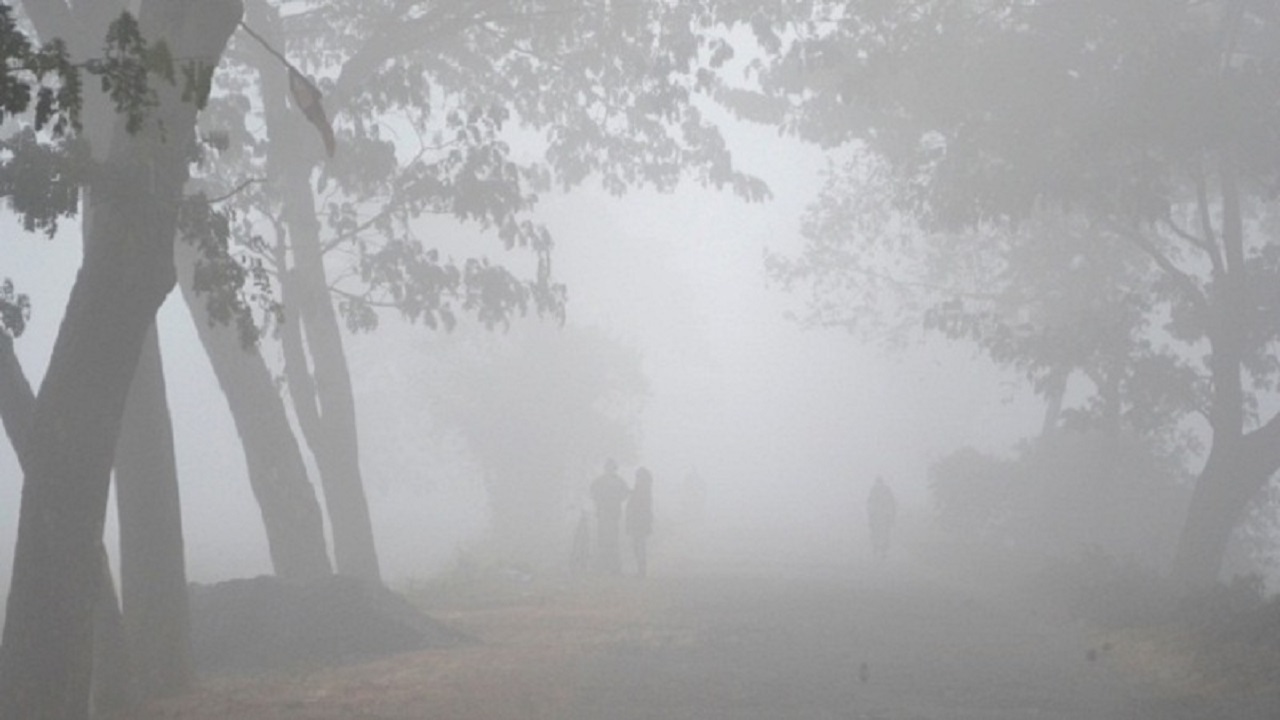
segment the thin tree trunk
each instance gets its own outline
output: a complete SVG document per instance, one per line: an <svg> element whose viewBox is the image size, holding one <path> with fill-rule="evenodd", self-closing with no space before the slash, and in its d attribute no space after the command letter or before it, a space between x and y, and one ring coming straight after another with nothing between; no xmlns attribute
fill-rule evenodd
<svg viewBox="0 0 1280 720"><path fill-rule="evenodd" d="M16 455L21 463L35 405L35 397L24 371L14 351L13 338L0 331L0 419Z"/></svg>
<svg viewBox="0 0 1280 720"><path fill-rule="evenodd" d="M284 333L286 374L298 421L320 474L333 537L335 563L337 572L378 583L382 582L368 506L361 477L354 396L337 316L329 293L320 245L320 231L310 181L309 148L315 148L314 130L284 104L288 91L285 74L279 71L276 60L264 55L261 73L265 114L271 149L269 166L283 196L283 212L292 258L291 267L280 266L285 305L288 316ZM264 31L277 38L278 17L273 9L264 8Z"/></svg>
<svg viewBox="0 0 1280 720"><path fill-rule="evenodd" d="M99 593L99 550L114 448L126 396L142 341L163 296L163 270L135 254L117 258L103 252L87 258L75 285L36 407L26 446L25 477L14 566L0 661L0 717L83 718L88 700L94 604Z"/></svg>
<svg viewBox="0 0 1280 720"><path fill-rule="evenodd" d="M333 535L336 566L339 573L380 583L381 579L369 512L358 461L359 454L353 393L343 347L327 289L322 298L297 286L313 284L314 278L301 279L295 275L284 285L296 291L285 290L286 307L294 308L282 338L286 360L285 371L299 422L320 474ZM314 371L314 381L308 367L304 331ZM310 274L296 268L290 273ZM323 287L323 269L319 278Z"/></svg>
<svg viewBox="0 0 1280 720"><path fill-rule="evenodd" d="M227 402L242 444L251 487L260 509L275 573L281 577L304 579L328 575L331 571L321 512L301 451L268 367L257 348L243 348L234 328L211 324L203 296L196 293L193 284L193 271L198 258L196 249L180 241L176 249L179 266L179 285L201 340Z"/></svg>
<svg viewBox="0 0 1280 720"><path fill-rule="evenodd" d="M156 87L159 101L142 132L132 136L118 119L106 161L92 193L93 213L86 218L86 250L37 400L26 445L23 488L11 586L0 655L0 717L28 720L82 720L88 716L93 640L93 617L101 580L100 550L110 473L126 400L142 346L160 305L174 284L173 253L178 203L187 177L187 161L194 134L195 104L182 101L180 88ZM216 64L243 8L234 0L144 0L138 18L146 37L166 40L176 57Z"/></svg>
<svg viewBox="0 0 1280 720"><path fill-rule="evenodd" d="M120 569L123 618L137 693L143 700L184 691L191 683L190 622L177 468L158 337L154 325L146 339L130 389L114 461L120 533Z"/></svg>

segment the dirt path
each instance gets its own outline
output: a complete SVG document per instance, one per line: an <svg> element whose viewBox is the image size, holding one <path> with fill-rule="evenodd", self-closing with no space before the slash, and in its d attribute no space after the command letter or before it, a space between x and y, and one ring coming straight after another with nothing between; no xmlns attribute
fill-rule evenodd
<svg viewBox="0 0 1280 720"><path fill-rule="evenodd" d="M1103 720L1142 717L1104 652L1089 660L1087 638L991 600L920 578L861 573L753 577L724 572L640 581L626 578L542 588L512 602L483 609L449 609L436 614L482 637L478 645L399 656L353 667L204 682L196 693L152 705L146 718L274 720L453 718L580 720L679 719L789 720L1074 719Z"/></svg>
<svg viewBox="0 0 1280 720"><path fill-rule="evenodd" d="M574 697L572 718L659 719L902 719L969 718L989 720L1037 718L1102 720L1134 717L1132 702L1110 676L1105 655L1090 660L1085 638L1008 607L917 579L887 578L794 577L786 582L734 577L702 577L666 584L652 593L655 611L592 660Z"/></svg>

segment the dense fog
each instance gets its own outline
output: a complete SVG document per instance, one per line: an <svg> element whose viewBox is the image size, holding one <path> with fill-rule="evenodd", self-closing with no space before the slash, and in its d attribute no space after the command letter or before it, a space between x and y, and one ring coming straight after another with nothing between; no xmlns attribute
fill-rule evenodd
<svg viewBox="0 0 1280 720"><path fill-rule="evenodd" d="M897 352L834 332L806 330L784 316L797 303L769 284L761 261L764 251L793 249L801 212L820 182L821 153L730 120L732 150L744 166L768 180L776 198L753 206L698 188L618 199L593 191L549 197L541 214L557 235L557 273L570 288L569 324L599 329L640 353L648 386L639 420L640 449L623 470L644 464L655 472L658 522L679 524L686 477L695 472L706 485L705 527L685 539L658 534L655 551L660 557L727 558L743 563L756 556L783 563L843 565L862 552L865 494L877 474L891 479L909 513L923 522L933 513L926 480L928 463L963 445L1001 452L1039 427L1041 409L1018 376L998 370L968 350L934 342ZM375 332L348 337L359 411L362 457L384 570L391 581L418 579L450 568L460 550L482 546L489 526L486 494L476 464L431 411L430 367L457 337L391 321ZM162 308L161 329L177 442L190 578L204 582L271 572L266 544L230 418L179 297ZM15 247L15 267L38 268L24 284L33 287L34 319L18 350L35 383L57 328L49 314L63 303L77 258L70 244ZM566 555L575 512L606 458L588 458L565 483L578 491L546 525L561 529ZM16 461L6 447L5 492L16 499L20 487ZM17 502L4 504L5 542L13 542ZM775 165L779 145L787 148L785 165ZM553 549L537 561L552 562Z"/></svg>
<svg viewBox="0 0 1280 720"><path fill-rule="evenodd" d="M0 712L53 718L245 717L443 716L501 718L1269 717L1275 706L1280 532L1280 214L1280 14L1272 2L997 1L369 3L248 0L142 0L118 17L78 2L0 4L6 76L0 86L0 234L7 238L0 287L0 519Z"/></svg>

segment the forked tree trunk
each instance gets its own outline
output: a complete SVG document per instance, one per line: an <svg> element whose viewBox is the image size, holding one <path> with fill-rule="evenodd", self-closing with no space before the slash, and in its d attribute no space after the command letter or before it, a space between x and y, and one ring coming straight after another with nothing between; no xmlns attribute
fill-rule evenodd
<svg viewBox="0 0 1280 720"><path fill-rule="evenodd" d="M132 383L114 459L120 534L121 600L125 630L137 694L142 700L180 692L188 687L192 678L190 643L190 619L176 460L158 337L154 325L146 339Z"/></svg>
<svg viewBox="0 0 1280 720"><path fill-rule="evenodd" d="M359 465L359 452L353 390L338 325L324 279L323 269L315 246L316 259L299 261L299 266L290 270L291 278L283 284L288 320L281 339L285 349L285 372L299 423L320 474L333 535L335 563L339 573L381 584L381 578L371 520ZM294 240L295 257L306 240Z"/></svg>
<svg viewBox="0 0 1280 720"><path fill-rule="evenodd" d="M318 148L314 129L284 103L288 95L287 76L275 59L264 53L260 66L267 131L270 142L269 173L281 193L289 253L288 267L281 267L284 302L288 314L283 338L287 379L298 422L319 471L333 537L335 565L339 573L381 583L381 576L368 506L360 470L354 395L337 317L328 288L320 242L320 232L310 180L312 149ZM271 8L264 8L264 32L277 38L278 17Z"/></svg>
<svg viewBox="0 0 1280 720"><path fill-rule="evenodd" d="M177 247L180 288L228 405L244 451L250 484L260 509L275 573L280 577L304 579L328 575L331 571L321 512L301 451L269 369L257 348L243 348L234 328L211 324L203 296L196 293L193 284L193 273L198 257L196 249L180 240Z"/></svg>
<svg viewBox="0 0 1280 720"><path fill-rule="evenodd" d="M100 587L100 549L111 468L125 404L141 349L160 305L174 284L173 252L177 208L185 181L197 107L181 98L181 89L159 86L158 101L141 133L130 135L118 119L107 157L90 195L92 213L86 213L85 253L37 400L26 444L23 488L11 586L0 656L0 717L28 720L82 720L88 716L94 608ZM144 0L138 18L147 38L166 41L174 57L215 66L243 10L237 0Z"/></svg>
<svg viewBox="0 0 1280 720"><path fill-rule="evenodd" d="M1250 282L1245 262L1244 233L1235 167L1226 153L1220 159L1223 267L1214 278L1212 294L1206 299L1210 346L1209 366L1212 384L1209 418L1213 434L1211 450L1195 486L1174 559L1172 575L1184 585L1195 589L1217 581L1231 536L1247 516L1248 506L1280 467L1280 414L1258 429L1245 433L1244 357L1250 341L1243 328L1251 327L1258 305L1250 296Z"/></svg>
<svg viewBox="0 0 1280 720"><path fill-rule="evenodd" d="M94 708L104 713L120 713L131 707L135 700L129 659L120 608L105 548L99 544L100 585L94 619L95 631L93 661L93 682L91 692ZM0 332L0 418L15 454L22 463L25 443L35 405L34 394L13 348L13 338Z"/></svg>

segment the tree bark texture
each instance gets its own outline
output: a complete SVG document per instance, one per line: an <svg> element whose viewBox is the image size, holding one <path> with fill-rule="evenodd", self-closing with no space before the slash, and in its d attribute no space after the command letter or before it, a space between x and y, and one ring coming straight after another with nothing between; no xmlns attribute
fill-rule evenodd
<svg viewBox="0 0 1280 720"><path fill-rule="evenodd" d="M88 716L94 608L100 587L100 549L110 474L125 404L141 349L160 305L174 284L173 247L180 194L187 178L196 106L181 99L181 88L156 85L159 101L141 131L130 135L122 118L117 120L105 162L93 183L85 230L85 252L35 405L26 445L23 488L11 586L0 656L0 717L28 720L82 720ZM165 38L175 57L215 65L243 10L237 0L144 0L138 15L143 32L153 41Z"/></svg>
<svg viewBox="0 0 1280 720"><path fill-rule="evenodd" d="M289 271L291 277L282 285L287 317L281 338L285 348L285 372L298 421L320 474L333 537L335 563L338 573L380 583L381 578L371 520L359 465L359 451L353 392L336 316L324 280L322 264L319 260L318 239L313 239L314 262L303 261ZM299 244L308 242L295 240L293 246L297 257Z"/></svg>
<svg viewBox="0 0 1280 720"><path fill-rule="evenodd" d="M126 404L114 461L120 534L121 603L136 691L142 700L182 692L191 682L190 620L178 480L172 429L157 333L153 324L143 346Z"/></svg>
<svg viewBox="0 0 1280 720"><path fill-rule="evenodd" d="M321 510L308 475L303 455L270 371L257 348L243 348L235 328L212 324L203 297L195 292L192 278L199 251L180 240L177 246L180 288L228 405L244 451L251 488L258 503L265 528L274 571L279 577L305 579L329 575L331 571Z"/></svg>
<svg viewBox="0 0 1280 720"><path fill-rule="evenodd" d="M274 60L265 55L260 65L267 130L271 146L269 173L281 192L289 253L280 269L286 316L283 338L287 379L298 422L319 471L332 532L336 572L380 583L381 577L368 506L361 475L354 395L337 316L328 288L321 247L320 232L310 180L313 160L309 150L318 147L313 137L315 131L284 103L289 93L285 74L276 68ZM278 41L278 16L266 18L267 36Z"/></svg>

